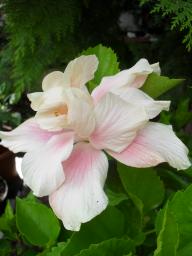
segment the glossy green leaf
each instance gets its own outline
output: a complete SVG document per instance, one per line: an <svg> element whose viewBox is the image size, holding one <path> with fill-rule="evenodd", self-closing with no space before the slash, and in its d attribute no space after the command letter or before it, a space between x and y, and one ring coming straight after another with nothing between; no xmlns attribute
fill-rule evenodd
<svg viewBox="0 0 192 256"><path fill-rule="evenodd" d="M5 237L9 238L14 240L16 237L16 232L15 221L15 217L9 201L8 201L6 206L4 214L0 217L0 231L3 231L5 235Z"/></svg>
<svg viewBox="0 0 192 256"><path fill-rule="evenodd" d="M16 203L16 221L18 229L23 236L31 243L35 245L42 246L48 245L54 242L57 238L59 234L60 230L60 226L58 221L51 209L44 205L40 203L36 202L32 200L24 200L17 198Z"/></svg>
<svg viewBox="0 0 192 256"><path fill-rule="evenodd" d="M82 225L82 226L79 232L74 233L65 248L62 254L63 256L68 255L66 256L71 256L76 254L80 252L82 249L86 249L87 248L92 244L96 244L101 242L101 241L109 239L115 237L120 237L123 235L124 231L124 217L122 213L117 209L114 207L108 207L105 211L94 219L87 223Z"/></svg>
<svg viewBox="0 0 192 256"><path fill-rule="evenodd" d="M182 79L171 79L167 77L158 75L159 74L153 73L149 75L142 88L141 89L146 93L152 97L155 98L159 97L161 95L171 89L183 83L185 81Z"/></svg>
<svg viewBox="0 0 192 256"><path fill-rule="evenodd" d="M107 189L106 192L107 195L109 200L109 205L114 206L116 206L122 202L128 199L128 196L126 194L122 193L118 193L113 191L109 189Z"/></svg>
<svg viewBox="0 0 192 256"><path fill-rule="evenodd" d="M97 57L99 61L99 63L98 68L96 72L93 80L89 82L88 86L91 92L99 83L100 83L102 78L105 76L110 76L116 74L118 71L119 73L119 64L117 60L117 57L113 50L110 48L108 48L100 44L95 47L91 47L81 53L81 55L88 55L95 54Z"/></svg>
<svg viewBox="0 0 192 256"><path fill-rule="evenodd" d="M42 256L61 256L61 254L63 251L66 245L66 242L61 242L57 244L57 246L52 247L50 251L46 253L40 254Z"/></svg>
<svg viewBox="0 0 192 256"><path fill-rule="evenodd" d="M176 256L179 240L178 226L175 220L174 216L169 209L169 205L168 202L164 210L160 211L160 212L157 218L158 222L156 229L158 233L157 244L157 248L154 253L154 256L168 256L166 255L172 256Z"/></svg>
<svg viewBox="0 0 192 256"><path fill-rule="evenodd" d="M128 239L122 239L112 238L114 239L107 240L100 243L91 245L88 249L83 250L78 254L75 256L100 256L98 255L105 256L123 256L128 253L129 253L134 250L134 244L132 240Z"/></svg>
<svg viewBox="0 0 192 256"><path fill-rule="evenodd" d="M164 189L163 184L160 179L157 175L154 169L150 168L141 169L137 168L128 167L122 164L118 163L118 172L120 176L123 185L127 193L140 211L141 212L145 212L150 210L160 205L164 197Z"/></svg>
<svg viewBox="0 0 192 256"><path fill-rule="evenodd" d="M192 185L190 185L184 192L178 191L173 198L170 203L170 208L173 214L178 225L178 229L180 237L179 246L179 247L178 251L182 250L186 247L188 247L191 242L192 234ZM189 254L184 255L188 256Z"/></svg>

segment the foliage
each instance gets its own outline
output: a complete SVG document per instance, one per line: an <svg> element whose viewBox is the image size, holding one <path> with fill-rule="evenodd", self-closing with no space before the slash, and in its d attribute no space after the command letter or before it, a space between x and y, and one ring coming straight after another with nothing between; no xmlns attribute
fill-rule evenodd
<svg viewBox="0 0 192 256"><path fill-rule="evenodd" d="M80 13L78 1L74 0L66 1L52 1L48 0L44 1L29 1L25 0L21 1L3 0L2 3L3 9L6 14L6 32L9 40L6 49L1 53L2 62L3 65L11 65L11 71L10 78L15 90L16 97L16 101L19 99L23 91L27 89L28 90L36 84L39 80L44 72L60 58L64 62L74 54L74 47L71 40L71 48L69 39L74 31L74 27L76 26Z"/></svg>
<svg viewBox="0 0 192 256"><path fill-rule="evenodd" d="M155 2L151 0L139 0L142 4L151 3L152 9L152 13L162 13L162 17L167 16L171 17L171 29L173 29L177 28L181 31L184 31L185 35L183 41L183 43L185 43L188 50L191 50L192 46L192 14L191 10L192 8L192 4L190 0L185 1L185 0L172 1L166 0L160 0Z"/></svg>

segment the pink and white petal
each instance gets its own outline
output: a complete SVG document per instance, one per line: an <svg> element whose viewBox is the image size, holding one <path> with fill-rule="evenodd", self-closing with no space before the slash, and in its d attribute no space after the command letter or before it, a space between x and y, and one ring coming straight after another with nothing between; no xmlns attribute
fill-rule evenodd
<svg viewBox="0 0 192 256"><path fill-rule="evenodd" d="M124 151L119 154L108 150L108 153L121 162L129 166L144 168L146 167L155 166L163 162L167 162L173 167L179 170L184 169L190 168L191 164L188 158L188 150L186 146L182 142L175 134L171 126L166 125L158 123L149 122L146 127L141 130L136 138L131 145L128 146Z"/></svg>
<svg viewBox="0 0 192 256"><path fill-rule="evenodd" d="M120 97L111 93L108 93L99 101L95 108L96 126L94 131L90 137L90 141L93 146L98 149L108 149L112 150L116 152L120 152L124 150L134 139L137 133L138 129L142 128L148 120L148 118L144 109L145 108L128 103L120 98Z"/></svg>
<svg viewBox="0 0 192 256"><path fill-rule="evenodd" d="M106 207L108 203L108 200L103 190L104 184L106 179L108 167L108 161L106 155L101 151L94 149L90 144L86 143L77 143L71 155L68 160L63 163L64 170L65 174L65 181L62 186L60 186L58 190L51 195L49 199L50 204L57 217L61 219L66 229L75 231L79 231L81 224L89 221L96 216L102 212Z"/></svg>
<svg viewBox="0 0 192 256"><path fill-rule="evenodd" d="M2 139L1 144L6 147L8 148L15 153L22 152L26 152L34 150L43 145L54 135L58 133L49 132L45 130L42 130L37 123L34 118L31 118L26 121L19 126L15 129L9 132L0 131L0 138Z"/></svg>
<svg viewBox="0 0 192 256"><path fill-rule="evenodd" d="M62 162L67 159L70 155L72 151L73 147L74 136L73 132L68 132L59 134L52 137L47 143L47 144L25 154L24 158L23 158L21 171L22 171L24 182L33 191L35 195L39 197L49 195L55 191L64 181L65 177L63 169Z"/></svg>
<svg viewBox="0 0 192 256"><path fill-rule="evenodd" d="M95 55L91 55L85 56L83 55L71 61L67 66L64 72L64 76L65 84L68 86L74 87L78 87L80 88L88 82L88 81L93 79L95 71L97 70L98 64L98 60L96 56Z"/></svg>
<svg viewBox="0 0 192 256"><path fill-rule="evenodd" d="M168 111L170 106L170 101L156 101L152 98L146 94L142 91L136 88L128 87L122 87L118 89L114 92L114 93L118 95L124 100L128 102L130 102L138 106L140 106L144 107L147 113L149 119L151 119L155 117L163 110L164 110Z"/></svg>
<svg viewBox="0 0 192 256"><path fill-rule="evenodd" d="M52 88L60 87L64 87L66 86L64 82L64 73L59 71L55 71L50 73L43 79L42 85L42 89L45 91L46 91Z"/></svg>
<svg viewBox="0 0 192 256"><path fill-rule="evenodd" d="M94 89L92 93L92 96L95 102L97 102L108 92L115 92L115 90L123 86L130 87L140 88L144 83L148 75L154 71L159 71L158 66L158 64L152 65L152 67L146 59L140 59L132 68L125 70L122 71L113 76L105 77L102 79L101 84Z"/></svg>

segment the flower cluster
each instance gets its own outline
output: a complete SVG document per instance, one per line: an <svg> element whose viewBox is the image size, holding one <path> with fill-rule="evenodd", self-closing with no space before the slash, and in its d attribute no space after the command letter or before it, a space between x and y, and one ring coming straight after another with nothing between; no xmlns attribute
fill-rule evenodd
<svg viewBox="0 0 192 256"><path fill-rule="evenodd" d="M150 167L166 161L176 169L185 169L189 167L190 163L187 156L188 151L184 144L178 139L170 126L149 121L155 117L163 110L169 110L170 101L156 101L140 90L148 75L153 72L159 73L160 69L158 63L150 65L146 59L139 60L132 68L120 72L113 76L103 78L100 84L90 94L85 86L87 82L93 78L99 62L94 54L80 57L70 62L63 73L58 71L52 72L45 77L42 84L43 91L29 94L32 109L36 112L35 116L25 122L11 132L0 132L1 143L14 152L26 152L22 164L22 171L25 182L37 196L49 196L49 202L54 212L62 221L66 229L78 231L81 225L102 212L108 204L108 199L103 189L108 169L108 161L106 153L128 166L139 167Z"/></svg>

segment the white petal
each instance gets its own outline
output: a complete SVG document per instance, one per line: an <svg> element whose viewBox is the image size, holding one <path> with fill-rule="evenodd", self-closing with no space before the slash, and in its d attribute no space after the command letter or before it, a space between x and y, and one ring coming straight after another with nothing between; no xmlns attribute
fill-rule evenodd
<svg viewBox="0 0 192 256"><path fill-rule="evenodd" d="M155 71L157 71L157 65L153 66L153 68L151 66L147 60L145 59L140 59L132 68L125 70L122 71L113 76L103 78L100 85L93 90L92 95L94 99L95 102L99 102L97 101L102 98L107 92L113 92L117 89L124 86L128 87L132 87L139 88L143 85L149 74L153 72L154 70L152 69L155 67Z"/></svg>
<svg viewBox="0 0 192 256"><path fill-rule="evenodd" d="M191 164L187 156L188 155L188 151L187 147L183 144L181 140L177 138L177 137L173 131L171 126L166 125L158 123L149 122L138 134L136 138L131 145L127 147L124 151L118 154L108 150L108 153L121 162L127 165L135 167L146 167L155 166L160 163L164 162L168 162L171 166L179 170L184 169L190 168Z"/></svg>
<svg viewBox="0 0 192 256"><path fill-rule="evenodd" d="M46 91L52 88L61 87L65 87L64 78L64 73L59 71L56 71L52 72L46 76L45 77L43 80L42 85L43 90Z"/></svg>
<svg viewBox="0 0 192 256"><path fill-rule="evenodd" d="M118 95L124 100L133 104L144 107L146 111L149 118L150 119L154 118L155 117L163 110L164 110L168 111L170 106L170 101L156 101L152 98L146 94L142 91L136 88L128 87L125 86L118 89L113 92L114 93Z"/></svg>
<svg viewBox="0 0 192 256"><path fill-rule="evenodd" d="M65 90L69 90L61 87L56 87L54 88L50 88L48 91L44 92L40 92L29 94L28 95L29 100L31 101L31 107L36 111L48 111L52 109L65 103Z"/></svg>
<svg viewBox="0 0 192 256"><path fill-rule="evenodd" d="M62 162L68 158L72 150L73 146L73 133L69 132L53 136L47 143L47 144L25 154L22 164L22 171L24 183L29 186L36 196L45 196L50 194L54 192L64 181L65 177L63 169Z"/></svg>
<svg viewBox="0 0 192 256"><path fill-rule="evenodd" d="M152 64L151 65L152 70L153 68L153 72L154 72L160 75L161 74L161 70L159 64L159 62L156 63Z"/></svg>
<svg viewBox="0 0 192 256"><path fill-rule="evenodd" d="M103 190L103 187L106 179L108 167L108 162L107 158L104 153L93 148L87 143L77 143L69 159L63 163L66 178L64 184L54 193L50 197L50 204L53 209L55 213L62 221L66 229L77 231L79 230L82 223L89 221L97 215L101 213L106 207L108 202L107 198Z"/></svg>
<svg viewBox="0 0 192 256"><path fill-rule="evenodd" d="M110 149L116 152L120 152L128 146L132 142L135 137L137 132L148 120L145 110L141 107L128 103L120 98L120 97L111 93L108 93L99 101L95 108L96 122L96 127L93 133L90 137L90 141L94 146L99 149Z"/></svg>
<svg viewBox="0 0 192 256"><path fill-rule="evenodd" d="M41 112L36 113L35 117L36 121L42 129L45 129L51 132L56 132L60 131L65 128L67 127L67 117L68 116L64 115L55 116L54 111L55 110L51 110L53 111Z"/></svg>
<svg viewBox="0 0 192 256"><path fill-rule="evenodd" d="M88 81L93 79L95 71L97 70L98 62L98 60L96 56L94 55L83 56L85 55L75 59L68 64L64 72L64 74L65 84L72 87L81 87L87 83Z"/></svg>
<svg viewBox="0 0 192 256"><path fill-rule="evenodd" d="M28 98L31 102L31 107L34 111L38 111L39 108L42 104L44 100L43 95L45 94L42 92L37 92L33 93L27 95Z"/></svg>
<svg viewBox="0 0 192 256"><path fill-rule="evenodd" d="M74 130L77 134L79 136L82 138L87 138L91 134L95 127L95 122L94 107L92 99L90 95L83 91L77 88L74 88L70 93L70 90L67 96L68 113L67 118L69 127Z"/></svg>
<svg viewBox="0 0 192 256"><path fill-rule="evenodd" d="M27 152L36 149L40 146L42 145L54 135L58 133L47 132L49 131L43 130L41 129L33 117L23 123L15 129L9 132L5 132L1 131L0 133L0 137L2 140L1 144L6 147L8 148L15 153L20 152Z"/></svg>

